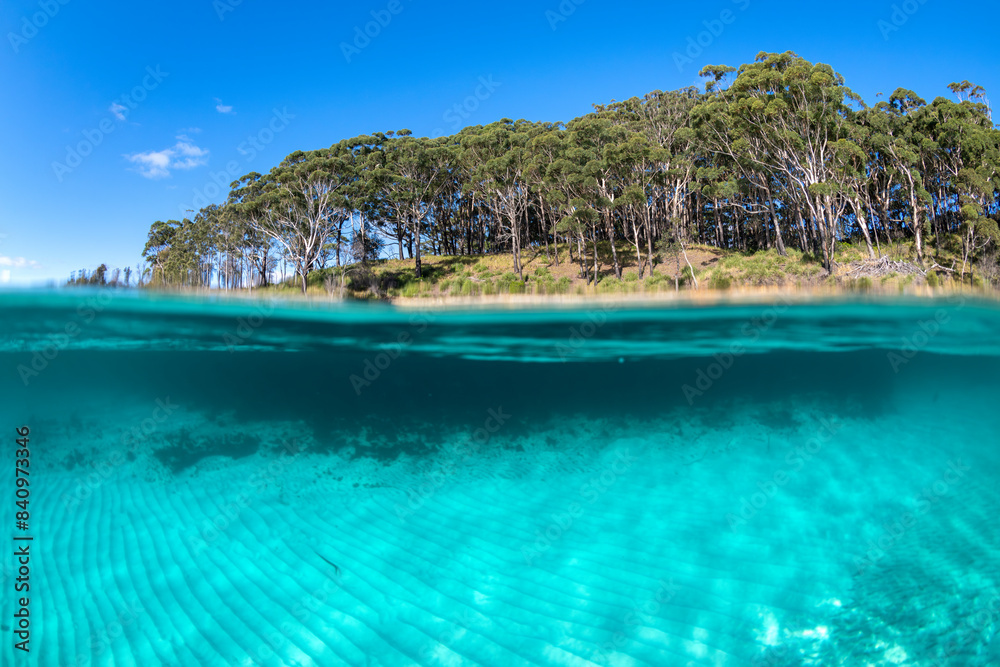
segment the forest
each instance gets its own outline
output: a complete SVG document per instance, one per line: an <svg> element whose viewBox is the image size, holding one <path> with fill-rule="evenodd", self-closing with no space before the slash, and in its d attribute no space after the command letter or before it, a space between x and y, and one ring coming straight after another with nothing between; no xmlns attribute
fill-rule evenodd
<svg viewBox="0 0 1000 667"><path fill-rule="evenodd" d="M324 149L293 152L267 173L249 173L233 183L225 202L204 207L190 219L153 222L137 277L147 285L245 289L265 286L276 279L280 264L305 292L309 272L335 267L363 266L389 256L410 261L420 279L423 258L432 255L508 255L510 272L524 279L523 252L531 248L556 263L567 256L587 285L622 276L624 264L636 268L639 280L652 276L665 251L693 276L686 250L694 243L748 253L801 251L832 272L839 242L853 242L874 260L891 244L904 244L916 266L930 266L944 243L960 258L962 278L976 261L996 261L998 242L1000 139L984 89L966 81L949 85L955 99L939 97L929 103L904 87L868 106L832 67L788 53L760 53L751 64L704 67L704 91L693 87L594 105L594 111L565 123L505 119L438 138L419 138L407 129L344 139Z"/></svg>

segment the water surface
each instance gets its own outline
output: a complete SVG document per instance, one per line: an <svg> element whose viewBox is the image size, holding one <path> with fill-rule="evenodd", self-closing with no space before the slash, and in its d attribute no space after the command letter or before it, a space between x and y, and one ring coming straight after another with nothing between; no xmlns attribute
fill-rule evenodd
<svg viewBox="0 0 1000 667"><path fill-rule="evenodd" d="M139 297L122 291L0 294L0 405L12 448L15 426L31 428L32 652L26 656L11 645L13 559L3 559L3 663L30 665L1000 665L1000 484L1000 309L969 299L791 304L778 301L706 307L591 307L431 311Z"/></svg>

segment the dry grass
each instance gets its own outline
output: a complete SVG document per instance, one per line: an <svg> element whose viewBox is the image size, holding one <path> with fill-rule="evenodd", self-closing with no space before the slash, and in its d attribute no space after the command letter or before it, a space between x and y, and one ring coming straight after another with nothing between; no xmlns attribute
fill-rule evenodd
<svg viewBox="0 0 1000 667"><path fill-rule="evenodd" d="M560 244L558 264L553 249L547 258L544 246L522 252L523 280L514 273L510 254L478 256L422 256L422 278L417 279L413 259L389 259L371 263L366 270L357 266L327 269L309 274L307 299L383 299L402 304L417 301L425 304L562 302L605 297L615 300L654 300L663 301L712 299L711 294L742 298L747 295L782 293L816 297L859 292L887 295L964 292L980 294L990 290L974 280L963 285L948 272L928 272L927 280L917 272L858 277L857 268L868 261L866 248L848 244L838 244L833 276L826 273L819 258L790 248L784 257L773 250L745 253L696 244L686 248L697 282L696 290L684 258L659 255L653 273L639 278L634 247L621 242L617 249L623 279L614 277L610 243L599 244L598 263L600 278L596 286L580 277L579 258L571 263L567 245ZM299 284L291 281L262 290L263 294L301 297ZM882 247L883 253L895 261L909 261L908 248L898 245ZM675 277L680 278L680 295L676 294ZM593 257L587 259L592 270Z"/></svg>

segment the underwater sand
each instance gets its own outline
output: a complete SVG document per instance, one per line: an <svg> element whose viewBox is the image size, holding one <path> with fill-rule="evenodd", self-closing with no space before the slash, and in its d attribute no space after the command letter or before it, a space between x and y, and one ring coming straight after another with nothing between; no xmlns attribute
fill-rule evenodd
<svg viewBox="0 0 1000 667"><path fill-rule="evenodd" d="M679 308L613 307L415 312L363 307L313 308L144 298L113 292L2 295L0 400L12 450L15 426L31 427L31 654L13 649L12 634L14 560L3 560L3 665L983 665L1000 664L1000 410L1000 309L968 300L745 305ZM13 526L13 507L5 503L3 524Z"/></svg>

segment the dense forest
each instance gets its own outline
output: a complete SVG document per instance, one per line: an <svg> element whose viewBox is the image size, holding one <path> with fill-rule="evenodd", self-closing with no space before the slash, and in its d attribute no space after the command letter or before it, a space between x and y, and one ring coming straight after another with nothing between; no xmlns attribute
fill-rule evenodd
<svg viewBox="0 0 1000 667"><path fill-rule="evenodd" d="M138 276L148 284L242 288L264 286L275 276L278 263L291 269L305 291L309 271L394 256L412 260L419 278L422 255L509 254L512 272L522 276L522 250L533 248L558 262L557 248L565 249L587 283L622 274L623 262L638 267L639 278L652 275L658 253L671 247L682 265L692 242L740 251L797 248L832 270L837 241L851 240L878 257L886 244L906 242L916 263L926 264L944 238L957 244L963 264L995 251L998 243L1000 139L983 89L966 81L948 86L957 100L939 97L930 103L902 87L869 107L828 64L813 64L791 52L759 54L751 65L704 67L705 91L689 88L594 106L594 111L566 123L503 120L440 138L417 138L408 129L346 139L324 149L294 152L267 174L250 173L233 183L226 202L201 209L192 219L154 222L143 255L147 263ZM598 243L612 254L604 277L598 265Z"/></svg>

